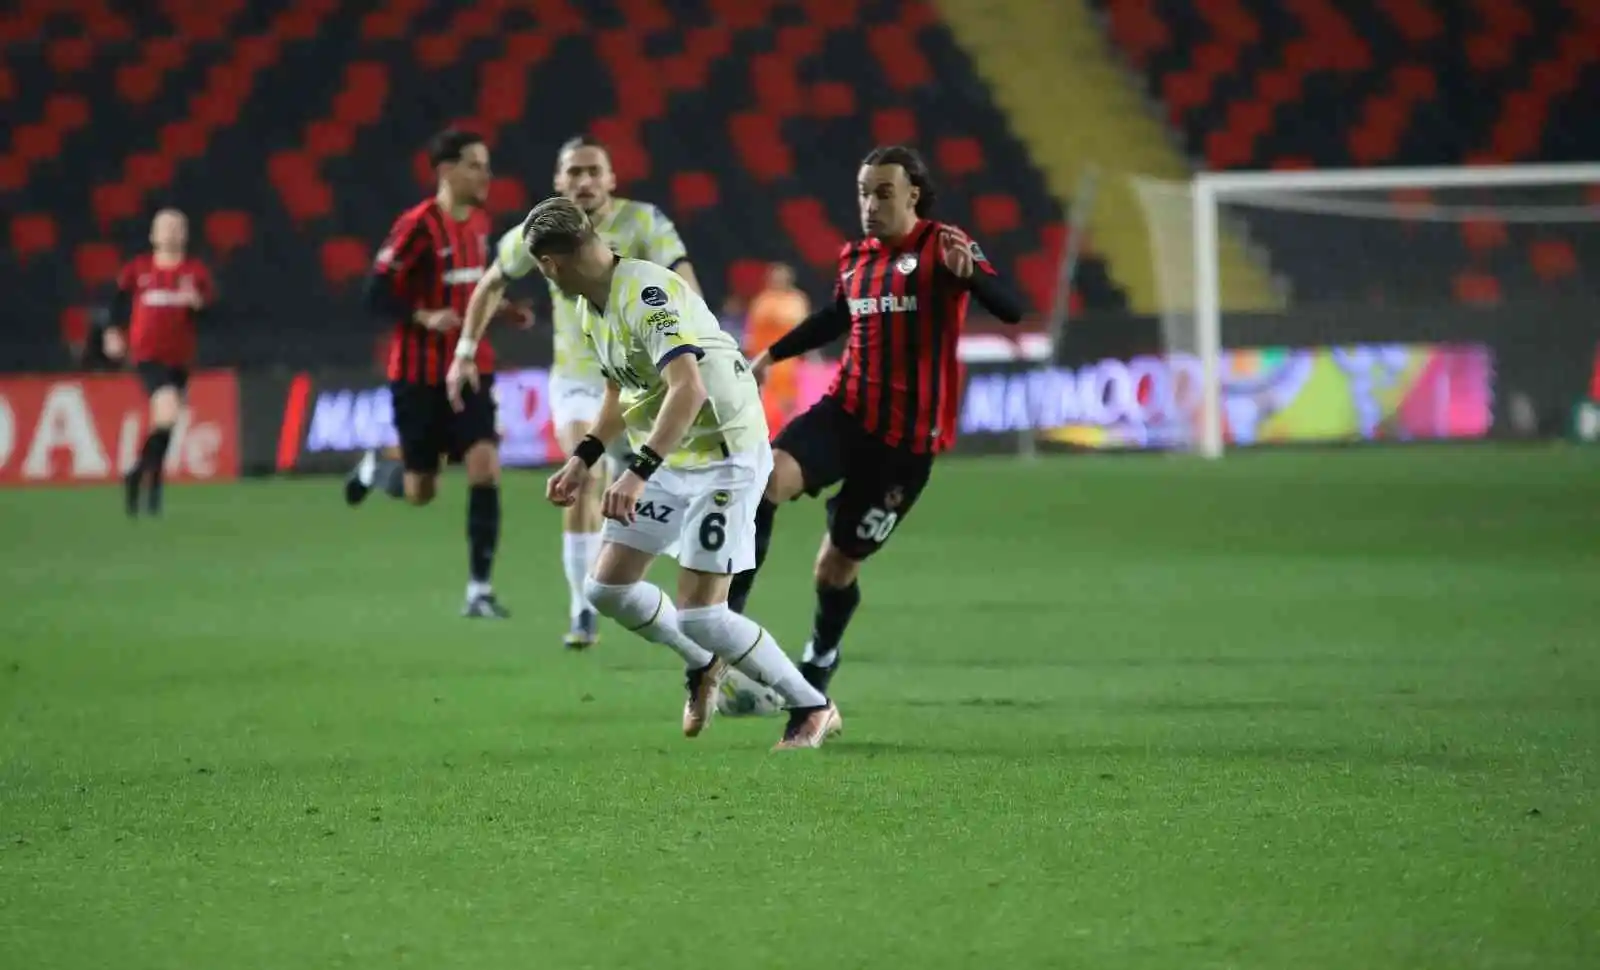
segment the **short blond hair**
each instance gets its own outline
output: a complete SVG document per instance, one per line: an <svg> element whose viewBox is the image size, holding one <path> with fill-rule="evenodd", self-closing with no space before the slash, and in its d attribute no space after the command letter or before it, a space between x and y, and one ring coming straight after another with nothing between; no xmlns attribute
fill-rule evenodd
<svg viewBox="0 0 1600 970"><path fill-rule="evenodd" d="M571 254L596 236L587 215L579 205L564 196L553 196L540 202L530 211L523 225L523 239L531 254L535 256Z"/></svg>

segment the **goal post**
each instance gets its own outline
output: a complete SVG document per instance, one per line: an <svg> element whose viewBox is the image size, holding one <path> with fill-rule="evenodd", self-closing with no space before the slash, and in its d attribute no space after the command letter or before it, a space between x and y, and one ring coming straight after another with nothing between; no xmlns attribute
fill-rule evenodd
<svg viewBox="0 0 1600 970"><path fill-rule="evenodd" d="M1223 456L1227 446L1224 381L1227 300L1224 251L1231 233L1249 239L1245 248L1279 285L1291 318L1302 295L1295 274L1310 262L1326 276L1341 271L1343 281L1325 286L1311 298L1347 300L1358 307L1366 288L1357 274L1383 272L1372 267L1380 249L1362 244L1363 238L1406 247L1377 235L1411 223L1462 224L1471 221L1546 227L1600 224L1600 162L1466 167L1428 167L1295 171L1251 171L1200 173L1187 183L1133 177L1151 238L1151 254L1157 265L1168 352L1192 353L1198 360L1199 389L1188 449L1210 460ZM1414 249L1420 258L1448 245L1438 233ZM1274 238L1258 237L1252 222L1276 221ZM1360 219L1375 227L1362 235L1339 227ZM1410 191L1427 193L1427 201L1395 201L1395 194ZM1296 249L1300 261L1278 260L1278 246ZM1555 197L1526 198L1529 188ZM1437 197L1468 196L1462 203ZM1283 335L1287 345L1297 339L1295 334Z"/></svg>

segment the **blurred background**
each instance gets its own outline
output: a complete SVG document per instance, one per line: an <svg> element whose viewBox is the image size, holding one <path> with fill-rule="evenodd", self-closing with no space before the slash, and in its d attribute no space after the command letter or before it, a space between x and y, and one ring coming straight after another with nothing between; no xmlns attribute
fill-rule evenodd
<svg viewBox="0 0 1600 970"><path fill-rule="evenodd" d="M220 398L196 384L193 421L214 421L230 455L212 474L328 469L390 434L375 352L385 327L358 308L360 282L393 216L432 191L423 143L445 124L471 125L489 139L496 173L489 208L500 230L549 192L558 144L581 132L608 144L623 196L656 202L678 223L713 308L757 349L790 317L792 287L812 303L829 296L837 248L857 232L853 178L858 159L876 143L910 143L925 153L941 186L941 217L969 229L1034 310L1022 332L972 320L964 427L970 448L1181 448L1193 433L1194 241L1187 185L1196 171L1530 164L1600 159L1600 8L1587 0L559 0L149 0L14 0L0 16L0 208L4 213L2 372L60 376L104 365L83 354L104 317L118 268L145 247L152 212L169 204L189 214L193 250L212 267L222 297L199 342ZM1224 200L1219 233L1225 410L1229 443L1593 433L1596 394L1600 176L1529 185L1273 191ZM539 464L552 446L541 402L549 330L495 333L510 377L501 389L510 460ZM821 391L829 364L802 360L768 392L774 423ZM23 443L50 383L0 383ZM137 401L98 384L84 399L103 438ZM70 454L38 474L72 476Z"/></svg>

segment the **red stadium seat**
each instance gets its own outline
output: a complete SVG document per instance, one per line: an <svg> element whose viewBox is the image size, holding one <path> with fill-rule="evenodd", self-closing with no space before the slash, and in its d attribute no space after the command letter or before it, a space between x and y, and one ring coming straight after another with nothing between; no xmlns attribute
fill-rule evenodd
<svg viewBox="0 0 1600 970"><path fill-rule="evenodd" d="M28 164L14 155L0 156L0 191L11 192L19 190L27 184L28 178Z"/></svg>
<svg viewBox="0 0 1600 970"><path fill-rule="evenodd" d="M815 22L803 25L794 25L782 27L777 31L775 47L777 53L791 60L796 60L813 56L821 50L825 32Z"/></svg>
<svg viewBox="0 0 1600 970"><path fill-rule="evenodd" d="M755 56L750 63L751 88L761 111L777 115L781 118L799 114L803 111L804 103L794 61L789 58L773 54L761 54Z"/></svg>
<svg viewBox="0 0 1600 970"><path fill-rule="evenodd" d="M17 91L14 75L4 64L0 64L0 101L9 101L15 99Z"/></svg>
<svg viewBox="0 0 1600 970"><path fill-rule="evenodd" d="M1486 253L1494 249L1505 246L1508 241L1507 225L1499 219L1479 218L1465 220L1461 225L1461 233L1466 246L1474 252Z"/></svg>
<svg viewBox="0 0 1600 970"><path fill-rule="evenodd" d="M808 104L810 116L828 119L839 118L850 118L857 113L856 95L853 87L842 82L829 81L816 84L811 89Z"/></svg>
<svg viewBox="0 0 1600 970"><path fill-rule="evenodd" d="M1492 275L1477 270L1467 270L1458 274L1454 282L1455 294L1458 301L1469 305L1488 306L1500 304L1502 295L1500 282Z"/></svg>
<svg viewBox="0 0 1600 970"><path fill-rule="evenodd" d="M174 173L174 165L170 159L158 154L141 153L127 156L124 162L125 180L128 184L142 191L169 185L172 181Z"/></svg>
<svg viewBox="0 0 1600 970"><path fill-rule="evenodd" d="M692 171L676 173L672 178L671 189L674 212L689 216L716 206L719 200L717 183L712 175L705 172Z"/></svg>
<svg viewBox="0 0 1600 970"><path fill-rule="evenodd" d="M90 119L90 110L88 101L80 95L63 93L50 96L45 104L44 115L46 122L64 132L73 132L85 127Z"/></svg>
<svg viewBox="0 0 1600 970"><path fill-rule="evenodd" d="M354 135L349 127L338 121L325 119L312 122L307 126L304 139L304 146L308 155L317 160L349 154L354 142Z"/></svg>
<svg viewBox="0 0 1600 970"><path fill-rule="evenodd" d="M933 81L933 71L918 45L916 36L910 31L898 25L871 27L867 29L867 42L890 86L896 90L907 91L928 85Z"/></svg>
<svg viewBox="0 0 1600 970"><path fill-rule="evenodd" d="M222 210L207 214L204 224L204 235L208 246L220 259L225 259L249 245L252 235L252 220L248 213L235 210Z"/></svg>
<svg viewBox="0 0 1600 970"><path fill-rule="evenodd" d="M320 251L320 259L324 277L332 284L341 286L362 278L368 273L372 262L372 251L369 243L352 237L333 237L324 242Z"/></svg>
<svg viewBox="0 0 1600 970"><path fill-rule="evenodd" d="M801 197L786 200L779 205L779 221L789 235L796 249L807 263L819 268L836 269L838 255L845 240L838 230L832 225L823 206L815 198Z"/></svg>
<svg viewBox="0 0 1600 970"><path fill-rule="evenodd" d="M736 153L746 169L759 181L765 182L788 176L793 170L793 158L783 139L776 119L762 112L744 112L733 115L729 120L730 134Z"/></svg>
<svg viewBox="0 0 1600 970"><path fill-rule="evenodd" d="M12 132L12 152L25 162L31 163L54 158L60 154L62 145L61 131L52 125L44 123L19 124Z"/></svg>
<svg viewBox="0 0 1600 970"><path fill-rule="evenodd" d="M918 143L918 130L915 115L909 110L902 108L891 108L874 111L871 122L873 143L881 145L908 145Z"/></svg>
<svg viewBox="0 0 1600 970"><path fill-rule="evenodd" d="M115 280L121 268L122 258L117 247L108 243L91 242L78 245L74 255L74 267L79 280L87 286L94 287L102 286Z"/></svg>
<svg viewBox="0 0 1600 970"><path fill-rule="evenodd" d="M448 34L433 34L419 38L414 45L415 56L418 64L427 69L436 71L454 64L460 57L463 45L459 37Z"/></svg>
<svg viewBox="0 0 1600 970"><path fill-rule="evenodd" d="M88 69L94 60L95 46L92 40L84 37L75 37L51 40L46 43L46 58L53 71L58 74L73 74L80 73Z"/></svg>
<svg viewBox="0 0 1600 970"><path fill-rule="evenodd" d="M748 259L736 259L730 263L728 270L727 287L728 292L743 299L751 298L763 289L768 272L768 263L762 260Z"/></svg>
<svg viewBox="0 0 1600 970"><path fill-rule="evenodd" d="M1574 277L1578 271L1578 260L1572 245L1564 240L1554 239L1542 239L1533 243L1529 250L1530 264L1537 275L1545 282L1553 282Z"/></svg>
<svg viewBox="0 0 1600 970"><path fill-rule="evenodd" d="M100 228L104 230L120 221L135 217L141 211L141 195L134 187L120 183L97 186L91 193L91 206Z"/></svg>
<svg viewBox="0 0 1600 970"><path fill-rule="evenodd" d="M520 218L525 216L531 206L525 189L521 181L513 177L504 176L494 178L491 185L487 206L488 211L495 216L514 215Z"/></svg>
<svg viewBox="0 0 1600 970"><path fill-rule="evenodd" d="M1021 211L1016 199L1011 195L987 194L978 197L973 204L974 231L984 240L1015 230L1021 225Z"/></svg>
<svg viewBox="0 0 1600 970"><path fill-rule="evenodd" d="M162 153L179 161L197 158L203 155L207 146L207 132L204 126L196 122L185 121L169 123L161 127L158 134L158 142Z"/></svg>
<svg viewBox="0 0 1600 970"><path fill-rule="evenodd" d="M936 147L936 163L943 174L958 177L966 176L983 170L985 166L982 147L976 138L968 137L946 137L939 140Z"/></svg>
<svg viewBox="0 0 1600 970"><path fill-rule="evenodd" d="M18 214L11 220L10 231L11 250L19 261L26 262L35 256L49 253L55 250L59 240L58 231L54 218L47 213Z"/></svg>

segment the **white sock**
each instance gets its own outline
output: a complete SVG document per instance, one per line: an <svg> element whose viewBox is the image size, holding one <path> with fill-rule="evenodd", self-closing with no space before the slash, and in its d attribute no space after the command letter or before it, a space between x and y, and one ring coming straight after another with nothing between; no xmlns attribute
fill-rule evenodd
<svg viewBox="0 0 1600 970"><path fill-rule="evenodd" d="M683 610L677 615L681 629L702 646L728 661L739 671L754 680L773 689L783 697L789 707L819 707L828 703L827 698L808 683L771 635L748 617L734 613L724 604Z"/></svg>
<svg viewBox="0 0 1600 970"><path fill-rule="evenodd" d="M808 641L804 647L801 662L822 668L832 668L838 659L838 648L836 647L821 654L816 653L814 641Z"/></svg>
<svg viewBox="0 0 1600 970"><path fill-rule="evenodd" d="M373 485L377 463L377 451L370 450L365 452L357 468L357 478L362 486L369 488Z"/></svg>
<svg viewBox="0 0 1600 970"><path fill-rule="evenodd" d="M583 586L584 599L603 615L615 621L646 640L667 645L679 654L691 670L703 667L712 662L713 654L704 649L680 627L678 612L669 596L653 584L641 581L630 585L605 585L591 578Z"/></svg>
<svg viewBox="0 0 1600 970"><path fill-rule="evenodd" d="M579 613L592 607L584 592L585 581L591 571L601 545L599 533L580 533L568 532L563 534L563 562L570 593L570 614L575 620Z"/></svg>
<svg viewBox="0 0 1600 970"><path fill-rule="evenodd" d="M466 599L471 600L476 599L482 596L486 596L492 594L492 586L489 582L468 581L466 592Z"/></svg>

